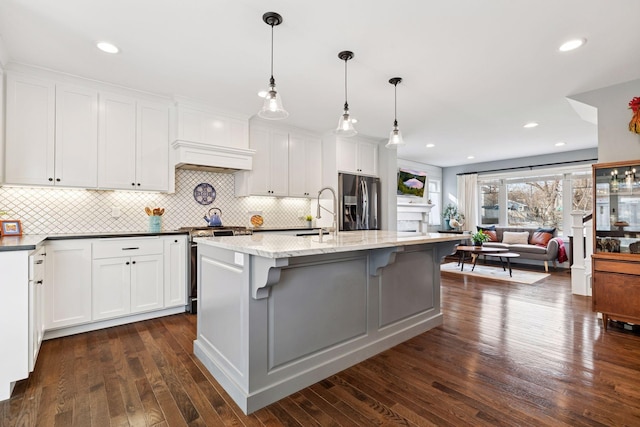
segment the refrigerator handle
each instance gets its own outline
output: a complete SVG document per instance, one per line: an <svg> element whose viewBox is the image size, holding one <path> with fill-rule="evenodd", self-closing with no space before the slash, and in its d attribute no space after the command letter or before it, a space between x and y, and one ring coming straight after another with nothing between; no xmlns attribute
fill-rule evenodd
<svg viewBox="0 0 640 427"><path fill-rule="evenodd" d="M362 195L362 206L361 229L369 229L368 223L369 215L369 211L368 198L369 194L368 192L367 183L365 179L361 179Z"/></svg>

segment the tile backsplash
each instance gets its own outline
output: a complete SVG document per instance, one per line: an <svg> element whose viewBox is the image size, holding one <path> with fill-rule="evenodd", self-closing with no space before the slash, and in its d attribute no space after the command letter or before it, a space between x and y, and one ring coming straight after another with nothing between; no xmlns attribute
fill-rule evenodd
<svg viewBox="0 0 640 427"><path fill-rule="evenodd" d="M236 225L249 226L249 212L262 211L266 227L302 226L307 223L298 216L310 213L310 203L309 199L260 197L234 197L234 175L229 174L177 169L176 174L176 190L174 194L128 191L114 191L71 189L16 187L0 187L0 211L7 211L0 219L21 220L24 234L46 234L96 232L148 231L148 217L145 212L145 206L166 208L162 221L162 230L173 230L186 226L207 226L203 217L213 207L220 208L223 225ZM210 183L216 191L216 198L212 204L203 206L194 200L193 189L202 182ZM112 216L113 208L119 209L121 215L117 219Z"/></svg>

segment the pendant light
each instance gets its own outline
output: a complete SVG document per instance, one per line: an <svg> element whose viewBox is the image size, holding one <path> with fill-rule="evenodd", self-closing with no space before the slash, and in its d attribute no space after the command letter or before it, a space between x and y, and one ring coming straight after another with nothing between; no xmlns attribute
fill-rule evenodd
<svg viewBox="0 0 640 427"><path fill-rule="evenodd" d="M340 116L338 126L334 133L341 136L348 137L358 134L353 125L353 122L351 118L349 113L349 109L347 99L347 61L352 59L354 56L353 52L349 51L343 51L338 54L338 56L340 59L345 61L345 97L344 110L342 115Z"/></svg>
<svg viewBox="0 0 640 427"><path fill-rule="evenodd" d="M265 119L276 120L284 119L288 117L289 113L283 108L281 96L277 92L273 75L273 38L274 26L280 25L283 21L282 16L275 12L268 12L263 15L262 19L267 25L271 26L271 75L269 83L269 89L266 95L262 109L258 112L258 116Z"/></svg>
<svg viewBox="0 0 640 427"><path fill-rule="evenodd" d="M394 149L400 146L405 145L402 135L398 127L397 116L397 87L398 83L402 82L402 78L398 77L394 77L389 80L389 83L394 85L394 121L393 128L390 134L389 140L385 147L390 149Z"/></svg>

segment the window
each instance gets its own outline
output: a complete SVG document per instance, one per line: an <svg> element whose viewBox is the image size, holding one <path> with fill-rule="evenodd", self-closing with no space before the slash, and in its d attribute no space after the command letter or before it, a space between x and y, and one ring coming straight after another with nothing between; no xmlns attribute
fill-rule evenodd
<svg viewBox="0 0 640 427"><path fill-rule="evenodd" d="M480 217L481 223L486 225L499 223L499 188L500 184L499 181L487 181L479 183L480 189L479 193L480 197Z"/></svg>
<svg viewBox="0 0 640 427"><path fill-rule="evenodd" d="M430 225L441 225L441 181L434 179L428 179L428 198L434 206L431 210L430 217Z"/></svg>
<svg viewBox="0 0 640 427"><path fill-rule="evenodd" d="M480 223L484 225L497 224L520 227L556 227L559 236L564 235L563 230L570 230L570 217L562 213L577 210L590 212L593 206L592 179L590 168L584 167L568 170L555 169L537 172L516 172L490 176L479 176L478 181ZM636 206L629 202L629 209L634 210Z"/></svg>
<svg viewBox="0 0 640 427"><path fill-rule="evenodd" d="M554 227L562 231L562 177L549 177L541 179L527 179L519 182L507 181L507 217L509 226L536 227Z"/></svg>
<svg viewBox="0 0 640 427"><path fill-rule="evenodd" d="M590 173L576 173L571 175L572 205L572 210L591 212L592 211L593 201L592 177Z"/></svg>

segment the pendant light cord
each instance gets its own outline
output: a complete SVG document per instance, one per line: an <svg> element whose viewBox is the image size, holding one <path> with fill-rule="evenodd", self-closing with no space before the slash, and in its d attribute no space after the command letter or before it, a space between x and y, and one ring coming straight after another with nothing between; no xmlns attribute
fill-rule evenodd
<svg viewBox="0 0 640 427"><path fill-rule="evenodd" d="M275 85L275 81L273 75L273 68L274 48L274 26L272 22L271 27L272 30L271 35L271 76L270 81L271 85Z"/></svg>
<svg viewBox="0 0 640 427"><path fill-rule="evenodd" d="M394 86L394 126L397 126L397 83L395 83Z"/></svg>
<svg viewBox="0 0 640 427"><path fill-rule="evenodd" d="M347 93L347 59L345 59L345 99L344 110L348 110Z"/></svg>

